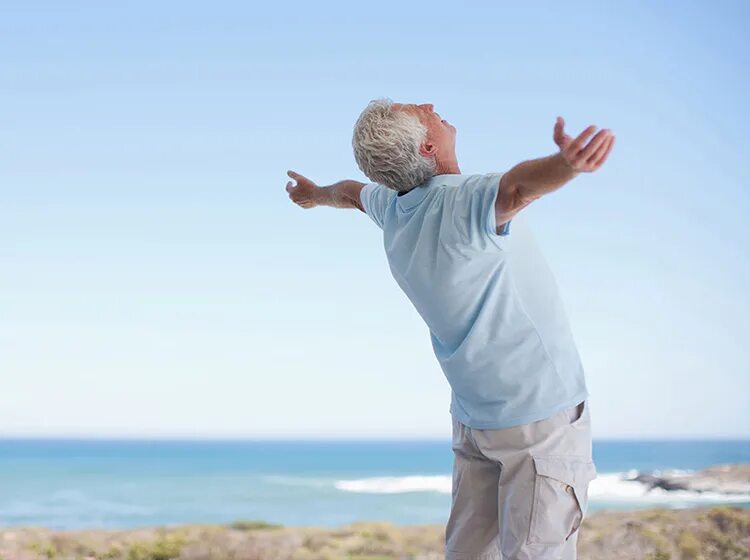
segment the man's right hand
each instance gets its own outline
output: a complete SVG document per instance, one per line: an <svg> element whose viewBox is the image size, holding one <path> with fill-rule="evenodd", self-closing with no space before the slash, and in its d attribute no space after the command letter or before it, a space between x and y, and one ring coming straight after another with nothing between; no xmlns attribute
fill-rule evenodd
<svg viewBox="0 0 750 560"><path fill-rule="evenodd" d="M286 184L286 190L290 199L299 206L306 209L315 208L318 204L317 195L318 187L313 181L293 171L287 171L288 176L297 182L296 187L291 180Z"/></svg>
<svg viewBox="0 0 750 560"><path fill-rule="evenodd" d="M584 147L584 144L597 128L593 125L587 127L575 140L564 132L564 119L558 116L554 128L553 139L560 149L560 153L567 164L577 172L592 172L598 170L606 160L615 143L615 135L608 129L601 129Z"/></svg>
<svg viewBox="0 0 750 560"><path fill-rule="evenodd" d="M365 212L361 202L361 191L365 183L353 180L343 180L329 186L319 186L306 177L290 170L286 172L290 178L297 181L296 187L292 181L287 182L286 191L293 202L304 209L314 208L318 206L326 206L338 208L355 208Z"/></svg>

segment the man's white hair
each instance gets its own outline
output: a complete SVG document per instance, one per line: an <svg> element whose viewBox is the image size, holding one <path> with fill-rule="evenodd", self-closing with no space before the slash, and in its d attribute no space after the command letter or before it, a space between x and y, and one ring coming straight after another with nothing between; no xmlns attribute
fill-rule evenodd
<svg viewBox="0 0 750 560"><path fill-rule="evenodd" d="M435 157L426 157L420 154L419 148L426 136L428 130L420 121L418 117L393 108L393 101L388 98L380 98L371 101L362 112L354 127L352 144L357 165L370 180L400 192L408 191L432 177L436 171Z"/></svg>

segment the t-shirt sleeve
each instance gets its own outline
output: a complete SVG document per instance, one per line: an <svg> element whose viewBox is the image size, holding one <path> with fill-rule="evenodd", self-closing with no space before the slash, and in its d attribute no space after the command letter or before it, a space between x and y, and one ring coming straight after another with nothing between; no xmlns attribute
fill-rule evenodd
<svg viewBox="0 0 750 560"><path fill-rule="evenodd" d="M360 197L362 205L367 215L382 229L386 210L389 204L397 194L395 190L389 188L377 183L368 183L360 190Z"/></svg>
<svg viewBox="0 0 750 560"><path fill-rule="evenodd" d="M484 202L483 215L484 227L488 234L494 236L507 236L510 232L510 227L512 219L507 221L502 227L499 234L497 231L498 225L496 221L496 211L495 206L500 187L500 180L504 173L503 171L498 173L490 173L483 176L483 188L486 192L483 193L483 204Z"/></svg>
<svg viewBox="0 0 750 560"><path fill-rule="evenodd" d="M497 228L495 206L496 200L499 193L499 184L504 172L473 175L466 183L459 188L459 194L457 202L463 207L461 213L469 223L465 227L475 234L486 235L500 241L510 233L511 219L503 225L499 234Z"/></svg>

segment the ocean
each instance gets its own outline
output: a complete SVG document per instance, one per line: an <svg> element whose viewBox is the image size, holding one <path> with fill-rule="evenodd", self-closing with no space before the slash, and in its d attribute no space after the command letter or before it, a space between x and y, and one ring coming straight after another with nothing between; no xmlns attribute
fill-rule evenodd
<svg viewBox="0 0 750 560"><path fill-rule="evenodd" d="M249 440L245 441L139 440L82 440L0 439L0 526L44 526L57 529L94 528L116 528L193 523L229 523L240 520L257 520L296 526L336 526L358 520L384 520L400 525L446 523L451 499L452 449L448 440L351 441L337 440ZM722 463L750 463L750 441L671 441L594 441L593 453L599 477L591 483L589 513L602 509L630 509L650 507L687 507L712 504L731 504L750 508L750 495L725 495L689 492L648 491L642 483L625 481L639 472L692 471Z"/></svg>

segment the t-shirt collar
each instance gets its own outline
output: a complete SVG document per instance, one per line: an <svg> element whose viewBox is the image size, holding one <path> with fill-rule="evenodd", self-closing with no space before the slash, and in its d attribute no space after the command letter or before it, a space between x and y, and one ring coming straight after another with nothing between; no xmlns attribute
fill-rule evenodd
<svg viewBox="0 0 750 560"><path fill-rule="evenodd" d="M423 200L427 193L431 180L429 180L424 183L413 188L405 194L396 197L399 208L406 210L412 209L416 206Z"/></svg>
<svg viewBox="0 0 750 560"><path fill-rule="evenodd" d="M446 174L433 176L423 183L413 188L405 194L396 197L398 207L403 210L409 210L420 204L427 194L429 189L437 180L449 178L457 175Z"/></svg>

